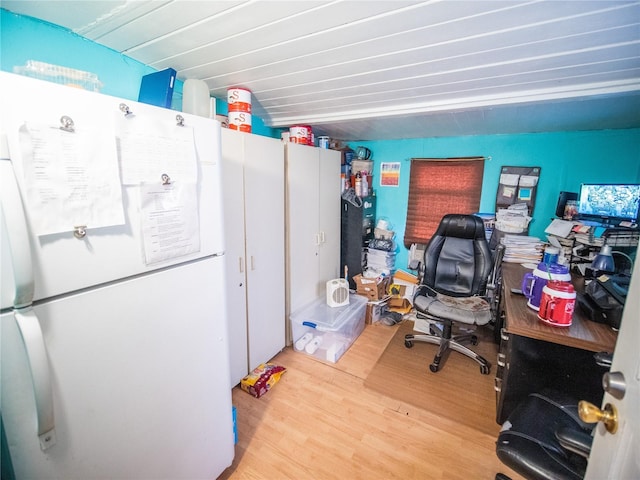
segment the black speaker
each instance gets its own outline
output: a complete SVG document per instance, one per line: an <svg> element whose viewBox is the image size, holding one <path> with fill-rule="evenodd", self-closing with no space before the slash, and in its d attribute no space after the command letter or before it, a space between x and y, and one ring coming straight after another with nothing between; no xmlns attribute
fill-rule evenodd
<svg viewBox="0 0 640 480"><path fill-rule="evenodd" d="M574 200L578 200L578 193L572 192L561 191L558 200L555 215L560 218L563 218L564 214L565 208L567 201Z"/></svg>

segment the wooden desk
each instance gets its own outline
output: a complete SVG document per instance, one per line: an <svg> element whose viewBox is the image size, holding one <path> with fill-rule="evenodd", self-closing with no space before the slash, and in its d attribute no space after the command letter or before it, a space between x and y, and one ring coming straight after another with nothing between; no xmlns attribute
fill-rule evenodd
<svg viewBox="0 0 640 480"><path fill-rule="evenodd" d="M511 288L520 288L526 269L517 264L502 264L503 293L501 301L504 323L501 331L495 383L496 395L496 420L500 425L506 420L510 412L530 393L539 392L547 388L564 391L580 399L588 400L595 404L600 404L602 397L601 377L607 369L596 364L593 356L594 352L613 352L617 335L609 326L589 321L580 310L575 310L571 327L552 327L540 321L537 316L537 312L527 306L527 299L523 295L511 293ZM582 286L578 278L574 283L579 291Z"/></svg>
<svg viewBox="0 0 640 480"><path fill-rule="evenodd" d="M587 319L582 312L576 305L571 327L555 327L547 325L538 319L537 312L527 306L527 300L523 295L511 294L511 288L520 288L523 276L528 270L518 264L503 264L502 270L503 274L505 322L504 328L505 332L595 352L605 351L613 352L618 334L607 325L593 322ZM576 279L574 283L578 291L582 290L581 279Z"/></svg>

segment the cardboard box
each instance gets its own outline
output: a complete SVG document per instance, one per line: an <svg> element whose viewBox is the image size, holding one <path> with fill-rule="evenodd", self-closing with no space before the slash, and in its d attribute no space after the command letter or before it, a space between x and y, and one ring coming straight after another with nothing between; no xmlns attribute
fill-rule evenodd
<svg viewBox="0 0 640 480"><path fill-rule="evenodd" d="M379 322L383 311L386 305L386 301L380 301L376 302L368 302L367 304L365 320L365 324L368 325Z"/></svg>
<svg viewBox="0 0 640 480"><path fill-rule="evenodd" d="M405 283L414 284L418 284L419 281L417 276L407 272L403 270L397 270L394 274L394 282L401 281Z"/></svg>
<svg viewBox="0 0 640 480"><path fill-rule="evenodd" d="M403 297L412 303L415 292L419 282L416 276L401 270L399 270L394 273L393 284L397 285L401 285L405 287L405 288L401 295Z"/></svg>
<svg viewBox="0 0 640 480"><path fill-rule="evenodd" d="M387 294L387 287L389 283L389 279L387 278L380 280L376 278L369 278L363 277L360 273L352 278L356 285L356 293L366 297L371 301L383 300Z"/></svg>
<svg viewBox="0 0 640 480"><path fill-rule="evenodd" d="M403 298L401 299L402 303L395 306L389 306L389 310L395 312L400 313L404 315L409 313L413 308L413 306L411 302L407 299Z"/></svg>
<svg viewBox="0 0 640 480"><path fill-rule="evenodd" d="M407 287L408 286L393 282L388 288L388 292L391 297L389 298L388 303L390 307L402 307L404 303Z"/></svg>

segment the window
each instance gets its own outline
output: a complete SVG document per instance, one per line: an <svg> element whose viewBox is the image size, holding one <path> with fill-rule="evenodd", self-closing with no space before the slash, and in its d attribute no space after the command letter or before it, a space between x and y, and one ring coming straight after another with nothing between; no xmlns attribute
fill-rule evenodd
<svg viewBox="0 0 640 480"><path fill-rule="evenodd" d="M449 213L462 213L466 214L478 212L480 203L484 166L484 157L471 157L469 158L449 158L445 159L415 158L411 160L409 193L406 226L404 238L404 244L408 249L412 243L426 244L436 230L443 216Z"/></svg>

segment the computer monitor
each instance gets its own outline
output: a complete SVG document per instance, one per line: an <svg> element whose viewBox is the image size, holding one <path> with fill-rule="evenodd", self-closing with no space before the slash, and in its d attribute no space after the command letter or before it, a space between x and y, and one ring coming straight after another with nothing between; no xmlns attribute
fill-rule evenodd
<svg viewBox="0 0 640 480"><path fill-rule="evenodd" d="M638 211L640 203L640 184L582 184L579 198L578 213L581 219L590 220L607 224L617 225L622 221L636 223L638 216Z"/></svg>

